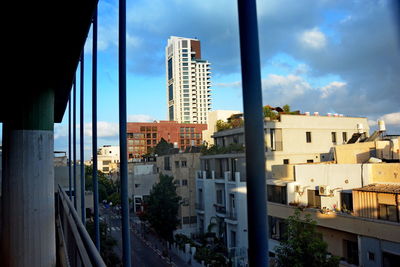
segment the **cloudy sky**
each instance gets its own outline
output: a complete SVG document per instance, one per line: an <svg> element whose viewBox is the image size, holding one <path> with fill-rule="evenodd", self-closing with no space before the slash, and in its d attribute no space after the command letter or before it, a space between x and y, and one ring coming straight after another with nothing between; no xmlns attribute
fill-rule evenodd
<svg viewBox="0 0 400 267"><path fill-rule="evenodd" d="M371 126L376 125L376 120L382 118L386 121L388 130L393 133L400 133L400 44L392 7L388 1L351 0L304 0L300 1L284 0L258 0L258 15L264 104L279 106L288 104L295 110L324 113L339 113L348 116L368 116ZM148 0L128 1L127 11L128 121L148 121L166 119L166 103L164 51L169 36L197 37L201 42L203 58L212 62L212 86L213 109L242 109L239 43L236 1L220 0L153 0ZM118 1L101 0L99 6L98 99L99 145L118 144L118 112L117 45ZM85 49L85 89L85 136L86 159L91 156L90 144L91 128L91 77L91 31ZM63 122L55 126L55 150L67 150L67 126L68 118L66 112Z"/></svg>

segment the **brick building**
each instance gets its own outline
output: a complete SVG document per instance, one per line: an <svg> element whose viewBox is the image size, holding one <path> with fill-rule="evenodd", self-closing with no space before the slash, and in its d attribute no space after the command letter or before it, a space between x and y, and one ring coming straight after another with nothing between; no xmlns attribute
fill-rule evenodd
<svg viewBox="0 0 400 267"><path fill-rule="evenodd" d="M182 150L191 145L197 146L201 145L203 140L202 131L207 129L207 124L197 124L179 123L175 121L160 121L158 122L131 122L127 123L127 128L128 158L131 160L136 159L140 159L143 155L147 153L149 149L156 146L159 141L163 138L170 143L174 143Z"/></svg>

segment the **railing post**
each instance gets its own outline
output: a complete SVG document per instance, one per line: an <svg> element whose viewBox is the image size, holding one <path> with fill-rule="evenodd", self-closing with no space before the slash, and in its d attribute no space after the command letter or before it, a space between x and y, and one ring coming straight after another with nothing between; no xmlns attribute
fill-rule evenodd
<svg viewBox="0 0 400 267"><path fill-rule="evenodd" d="M69 199L72 200L72 182L71 163L71 93L69 93L68 112L68 152L69 152L68 159L69 181Z"/></svg>
<svg viewBox="0 0 400 267"><path fill-rule="evenodd" d="M85 180L84 157L84 52L83 50L81 55L80 76L80 129L80 168L81 198L81 217L83 225L85 225L86 221L85 204Z"/></svg>
<svg viewBox="0 0 400 267"><path fill-rule="evenodd" d="M93 165L93 171L92 175L93 179L94 214L95 242L95 245L99 252L100 250L100 239L99 216L99 211L98 204L99 200L98 193L98 188L97 165L97 30L98 32L97 25L97 6L93 16L93 33L92 40L93 38L92 57L92 143Z"/></svg>
<svg viewBox="0 0 400 267"><path fill-rule="evenodd" d="M77 203L76 197L77 199L77 192L76 194L77 189L76 182L76 75L74 76L73 91L73 127L72 125L73 133L73 141L72 143L73 147L72 152L73 150L73 178L74 198L74 208L77 209Z"/></svg>
<svg viewBox="0 0 400 267"><path fill-rule="evenodd" d="M268 266L268 250L267 227L267 209L265 191L265 164L264 141L264 128L262 110L261 80L258 32L257 21L256 0L238 0L238 7L240 46L241 55L243 99L245 126L245 140L246 150L247 192L248 222L249 266Z"/></svg>
<svg viewBox="0 0 400 267"><path fill-rule="evenodd" d="M121 189L122 223L123 258L123 266L127 267L131 267L130 231L129 230L129 209L128 192L127 169L127 150L126 127L127 122L126 113L126 0L119 0L119 73L119 124L120 156L120 179Z"/></svg>

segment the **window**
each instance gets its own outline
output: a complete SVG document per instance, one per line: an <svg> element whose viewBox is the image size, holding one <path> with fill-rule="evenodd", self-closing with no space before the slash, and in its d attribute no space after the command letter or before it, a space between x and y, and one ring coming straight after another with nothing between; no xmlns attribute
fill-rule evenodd
<svg viewBox="0 0 400 267"><path fill-rule="evenodd" d="M171 169L170 164L170 157L165 157L164 160L164 170L169 170Z"/></svg>
<svg viewBox="0 0 400 267"><path fill-rule="evenodd" d="M306 141L307 143L311 143L312 141L311 136L311 132L306 132Z"/></svg>
<svg viewBox="0 0 400 267"><path fill-rule="evenodd" d="M216 191L216 200L217 204L223 205L223 190L219 189Z"/></svg>
<svg viewBox="0 0 400 267"><path fill-rule="evenodd" d="M342 132L343 143L347 143L347 132Z"/></svg>
<svg viewBox="0 0 400 267"><path fill-rule="evenodd" d="M169 84L168 90L169 88L168 92L169 92L168 96L169 94L169 101L173 100L173 84L171 84L170 86Z"/></svg>
<svg viewBox="0 0 400 267"><path fill-rule="evenodd" d="M284 240L285 238L285 233L287 229L287 225L284 220L276 217L270 216L268 216L269 234L269 238L272 239L279 241Z"/></svg>
<svg viewBox="0 0 400 267"><path fill-rule="evenodd" d="M168 80L172 79L173 75L173 69L172 62L172 58L168 59Z"/></svg>
<svg viewBox="0 0 400 267"><path fill-rule="evenodd" d="M319 195L317 190L309 190L311 189L307 190L308 202L308 206L314 208L321 208L321 196Z"/></svg>
<svg viewBox="0 0 400 267"><path fill-rule="evenodd" d="M351 264L358 265L358 243L355 241L343 240L344 246L343 245L344 251L344 255L345 257L347 262Z"/></svg>
<svg viewBox="0 0 400 267"><path fill-rule="evenodd" d="M368 259L371 261L375 261L375 254L372 252L368 251Z"/></svg>
<svg viewBox="0 0 400 267"><path fill-rule="evenodd" d="M236 233L235 231L231 231L230 238L230 247L236 247Z"/></svg>
<svg viewBox="0 0 400 267"><path fill-rule="evenodd" d="M379 219L384 220L386 220L396 222L400 221L398 219L396 208L396 206L395 205L379 204Z"/></svg>
<svg viewBox="0 0 400 267"><path fill-rule="evenodd" d="M103 167L103 172L108 172L109 171L109 167Z"/></svg>
<svg viewBox="0 0 400 267"><path fill-rule="evenodd" d="M188 184L188 180L184 179L182 181L182 186L187 186Z"/></svg>
<svg viewBox="0 0 400 267"><path fill-rule="evenodd" d="M341 210L346 212L347 211L353 211L353 204L352 193L350 192L341 192L340 197L341 195Z"/></svg>
<svg viewBox="0 0 400 267"><path fill-rule="evenodd" d="M170 121L174 120L174 108L175 107L171 106L169 108L169 120L172 120Z"/></svg>
<svg viewBox="0 0 400 267"><path fill-rule="evenodd" d="M289 159L283 159L283 164L289 164Z"/></svg>
<svg viewBox="0 0 400 267"><path fill-rule="evenodd" d="M332 143L336 144L337 141L336 136L336 132L331 132L332 142Z"/></svg>
<svg viewBox="0 0 400 267"><path fill-rule="evenodd" d="M308 158L307 163L313 163L315 161L313 159L309 159Z"/></svg>
<svg viewBox="0 0 400 267"><path fill-rule="evenodd" d="M182 54L182 57L188 57L188 54Z"/></svg>
<svg viewBox="0 0 400 267"><path fill-rule="evenodd" d="M179 168L179 161L175 161L175 167L178 168Z"/></svg>
<svg viewBox="0 0 400 267"><path fill-rule="evenodd" d="M267 185L267 197L268 201L276 203L285 204L287 204L286 187L286 186Z"/></svg>
<svg viewBox="0 0 400 267"><path fill-rule="evenodd" d="M188 63L182 63L182 66L188 66Z"/></svg>
<svg viewBox="0 0 400 267"><path fill-rule="evenodd" d="M187 167L187 161L181 161L181 166L183 167Z"/></svg>

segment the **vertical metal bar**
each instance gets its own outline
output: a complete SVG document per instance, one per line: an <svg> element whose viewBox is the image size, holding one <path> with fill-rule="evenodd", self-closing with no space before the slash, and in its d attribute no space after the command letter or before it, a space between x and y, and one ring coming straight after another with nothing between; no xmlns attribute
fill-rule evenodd
<svg viewBox="0 0 400 267"><path fill-rule="evenodd" d="M72 128L73 132L73 143L72 141L73 149L73 181L74 199L74 208L77 209L77 205L76 201L77 195L76 190L77 192L76 181L76 76L74 77L73 92L73 124Z"/></svg>
<svg viewBox="0 0 400 267"><path fill-rule="evenodd" d="M129 210L128 191L127 168L127 151L126 126L127 122L126 109L126 0L120 0L119 3L119 76L119 130L120 152L120 178L121 190L122 224L123 257L123 266L127 267L131 267L130 231L129 230Z"/></svg>
<svg viewBox="0 0 400 267"><path fill-rule="evenodd" d="M266 198L265 164L264 141L264 122L262 112L262 105L261 82L258 31L256 5L256 0L238 0L238 11L239 23L240 45L241 56L243 99L245 126L246 161L247 183L248 230L249 256L249 266L268 266L267 208Z"/></svg>
<svg viewBox="0 0 400 267"><path fill-rule="evenodd" d="M92 143L93 165L93 171L92 175L93 179L94 215L95 241L96 248L100 251L100 239L99 216L99 209L98 204L99 200L98 191L97 163L97 30L98 32L97 25L97 6L93 16L93 33L92 40L93 38L92 47Z"/></svg>
<svg viewBox="0 0 400 267"><path fill-rule="evenodd" d="M80 168L81 196L81 217L83 225L85 226L86 219L85 206L85 180L84 157L84 52L83 50L81 55L80 76Z"/></svg>
<svg viewBox="0 0 400 267"><path fill-rule="evenodd" d="M69 198L72 202L72 181L71 162L71 140L71 93L69 94L68 111L68 154L68 161L69 179Z"/></svg>

